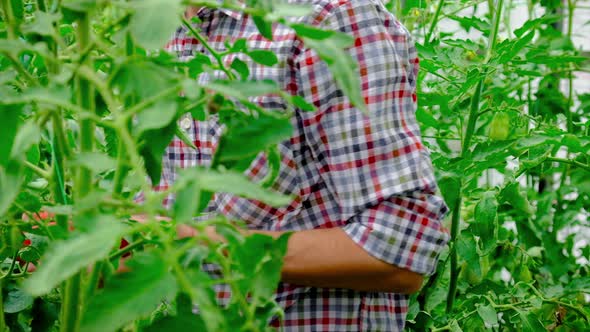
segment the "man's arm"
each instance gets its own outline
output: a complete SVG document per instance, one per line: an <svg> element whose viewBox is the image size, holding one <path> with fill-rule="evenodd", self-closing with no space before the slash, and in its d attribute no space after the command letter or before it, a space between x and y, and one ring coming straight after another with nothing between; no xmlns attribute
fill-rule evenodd
<svg viewBox="0 0 590 332"><path fill-rule="evenodd" d="M356 243L340 228L333 228L329 229L318 229L293 232L289 240L282 271L282 281L288 283L299 285L326 288L345 288L359 291L390 292L405 294L410 294L419 290L422 284L423 279L422 275L384 262L370 255ZM196 231L188 225L179 225L178 232L180 238L194 236ZM257 233L277 238L285 232L259 231L247 230L245 235ZM207 228L209 238L219 241L224 241L212 228Z"/></svg>
<svg viewBox="0 0 590 332"><path fill-rule="evenodd" d="M328 288L345 288L359 291L392 292L404 294L410 294L419 290L422 284L423 278L420 274L386 263L370 255L356 243L340 228L333 228L329 229L318 229L294 232L290 238L282 272L282 282L308 286ZM281 232L262 232L268 235L280 237Z"/></svg>

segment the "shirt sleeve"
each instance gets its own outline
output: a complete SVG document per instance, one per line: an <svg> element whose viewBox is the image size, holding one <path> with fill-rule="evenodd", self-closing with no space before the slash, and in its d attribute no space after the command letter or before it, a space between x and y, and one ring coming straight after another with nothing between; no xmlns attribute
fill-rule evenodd
<svg viewBox="0 0 590 332"><path fill-rule="evenodd" d="M416 50L406 29L376 1L331 1L335 4L322 8L320 26L354 36L355 42L348 52L358 64L362 93L368 108L368 115L357 109L337 86L327 66L314 50L303 47L295 60L298 93L316 106L317 112L298 113L303 124L306 143L311 150L323 179L338 201L342 220L347 221L343 229L355 242L376 258L421 274L431 274L435 269L439 254L446 245L449 237L441 222L447 211L444 201L435 194L436 184L428 151L421 142L419 127L415 116L418 61Z"/></svg>

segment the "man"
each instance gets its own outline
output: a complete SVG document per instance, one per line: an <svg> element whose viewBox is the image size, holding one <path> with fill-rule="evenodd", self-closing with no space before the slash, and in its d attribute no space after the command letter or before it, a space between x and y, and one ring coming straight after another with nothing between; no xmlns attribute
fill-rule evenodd
<svg viewBox="0 0 590 332"><path fill-rule="evenodd" d="M415 90L418 60L408 32L385 8L379 0L294 0L288 2L314 5L313 13L297 21L346 33L356 38L350 53L358 63L363 95L369 111L367 116L352 105L336 84L326 65L313 50L307 48L291 29L281 26L274 27L272 42L259 34L251 18L241 12L203 8L190 12L200 19L195 28L200 30L214 49L224 50L224 41L247 38L249 49L272 50L284 66L266 67L245 58L253 80L272 79L291 94L301 96L318 108L315 112L297 111L292 121L295 130L291 139L280 144L282 164L274 189L296 197L288 207L275 209L258 202L225 194L216 195L209 207L210 212L224 213L228 218L245 220L252 231L276 236L286 231L295 231L290 240L276 299L285 310L285 320L271 322L275 326L282 324L285 331L397 331L403 329L408 306L408 295L419 290L424 276L434 271L438 255L449 239L440 223L447 209L442 199L435 195L436 185L428 153L421 143L419 129L414 113L416 108ZM167 188L174 180L178 168L209 164L222 130L213 117L204 123L183 117L180 126L199 149L194 150L175 139L167 149L162 180L157 189ZM208 54L207 50L183 28L179 28L167 49L186 61L199 52ZM268 171L265 155L260 154L245 173L254 180L261 179ZM286 106L280 97L264 96L251 100L263 107L278 109ZM228 290L218 289L221 304L229 295ZM213 78L204 73L198 80L204 83ZM184 228L180 236L190 236L192 230ZM230 56L224 59L228 64L234 59Z"/></svg>

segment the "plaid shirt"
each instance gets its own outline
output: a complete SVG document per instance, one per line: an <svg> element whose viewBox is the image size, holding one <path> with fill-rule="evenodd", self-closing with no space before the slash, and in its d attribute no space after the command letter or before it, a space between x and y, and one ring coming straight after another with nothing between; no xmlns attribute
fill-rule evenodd
<svg viewBox="0 0 590 332"><path fill-rule="evenodd" d="M218 51L226 50L224 42L245 38L250 50L271 50L277 55L280 65L273 67L260 65L241 55L228 55L224 60L229 66L236 56L248 64L252 80L272 79L289 93L301 96L318 108L315 112L297 111L291 121L295 129L292 138L280 144L282 163L274 189L296 197L289 206L273 208L260 202L225 194L216 194L209 207L209 211L246 221L253 230L292 231L323 228L341 227L351 239L373 256L388 263L423 274L433 273L439 255L449 238L441 223L447 209L442 199L435 195L436 185L428 152L421 142L419 128L415 117L416 101L415 89L418 69L418 59L409 33L379 0L291 0L288 2L314 4L313 13L296 21L347 33L356 39L349 52L358 63L363 95L369 110L368 117L354 107L334 82L326 64L320 60L317 53L305 47L290 28L275 24L272 41L267 40L259 34L251 18L236 11L203 9L198 14L201 22L195 25L208 39L211 46ZM397 331L403 329L408 306L408 296L394 293L360 292L351 290L307 287L280 283L275 298L285 310L285 320L270 322L275 326L281 325L285 331ZM223 129L213 116L205 122L195 121L186 114L179 124L198 149L193 149L175 138L165 152L162 181L155 189L165 189L176 180L177 169L209 164ZM181 27L167 46L167 50L177 54L180 59L189 60L195 54L208 52ZM264 154L260 154L245 173L255 181L263 178L269 170ZM252 97L253 102L270 109L286 109L285 102L278 96ZM217 289L220 303L226 303L230 293L223 285ZM222 77L221 73L204 74L198 78L204 84L213 78ZM174 197L168 197L166 204L170 205Z"/></svg>

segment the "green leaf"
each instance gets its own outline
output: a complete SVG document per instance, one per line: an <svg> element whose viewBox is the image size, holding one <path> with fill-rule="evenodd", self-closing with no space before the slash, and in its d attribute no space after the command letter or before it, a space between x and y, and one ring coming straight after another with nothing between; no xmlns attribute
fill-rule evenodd
<svg viewBox="0 0 590 332"><path fill-rule="evenodd" d="M38 144L41 138L40 129L34 121L30 120L25 123L18 131L15 137L14 142L12 149L11 156L12 159L25 159L27 153L31 148L34 145Z"/></svg>
<svg viewBox="0 0 590 332"><path fill-rule="evenodd" d="M2 124L0 130L0 166L7 166L9 160L19 125L20 121L21 110L20 107L10 107L0 106L0 117L2 120Z"/></svg>
<svg viewBox="0 0 590 332"><path fill-rule="evenodd" d="M278 86L275 82L267 80L260 81L219 81L208 83L206 87L211 90L226 95L224 96L234 97L242 100L251 97L264 95L278 92L280 90Z"/></svg>
<svg viewBox="0 0 590 332"><path fill-rule="evenodd" d="M230 247L231 254L239 264L234 264L241 274L248 277L241 280L240 285L242 291L247 292L249 291L255 305L262 305L268 303L272 297L280 280L281 270L283 264L282 259L286 252L287 248L287 244L290 233L283 235L276 240L271 237L266 235L256 234L246 237L244 243L235 247Z"/></svg>
<svg viewBox="0 0 590 332"><path fill-rule="evenodd" d="M23 284L25 290L30 294L34 296L40 296L46 294L61 283L82 269L97 261L106 257L117 242L126 228L112 216L101 215L96 217L97 221L95 227L87 233L77 234L76 236L66 240L53 242L43 258L43 263L39 266L37 271Z"/></svg>
<svg viewBox="0 0 590 332"><path fill-rule="evenodd" d="M313 12L313 6L305 4L292 4L284 2L279 2L274 4L273 11L266 17L272 20L284 17L300 17L308 15Z"/></svg>
<svg viewBox="0 0 590 332"><path fill-rule="evenodd" d="M139 152L144 160L146 171L151 180L153 185L159 184L162 171L162 162L164 151L172 140L177 129L177 123L174 121L167 126L161 129L149 130L142 133L139 140L140 144Z"/></svg>
<svg viewBox="0 0 590 332"><path fill-rule="evenodd" d="M248 65L243 61L238 58L236 58L232 61L231 68L233 69L239 74L242 80L245 80L249 78L250 72Z"/></svg>
<svg viewBox="0 0 590 332"><path fill-rule="evenodd" d="M267 21L262 17L258 16L257 16L252 17L252 18L258 30L262 36L269 40L273 40L272 25L272 23Z"/></svg>
<svg viewBox="0 0 590 332"><path fill-rule="evenodd" d="M174 215L176 222L183 223L191 221L196 214L199 207L197 203L200 199L201 190L198 185L195 181L189 181L184 187L177 192L173 208Z"/></svg>
<svg viewBox="0 0 590 332"><path fill-rule="evenodd" d="M162 100L157 103L141 111L137 116L137 124L135 129L138 133L142 133L148 130L159 129L167 126L176 119L177 112L177 104L172 100Z"/></svg>
<svg viewBox="0 0 590 332"><path fill-rule="evenodd" d="M335 34L335 32L330 30L325 30L314 27L309 25L299 24L291 24L290 27L294 29L296 33L299 37L304 37L312 39L321 40L327 39Z"/></svg>
<svg viewBox="0 0 590 332"><path fill-rule="evenodd" d="M40 11L36 11L34 15L34 20L22 28L24 33L30 33L50 37L54 36L56 34L55 25L61 18L61 14L57 13L49 13Z"/></svg>
<svg viewBox="0 0 590 332"><path fill-rule="evenodd" d="M470 230L463 230L460 234L456 244L456 250L458 255L465 263L463 267L462 274L472 286L478 284L482 281L482 276L483 272L481 267L480 258L477 252L477 244Z"/></svg>
<svg viewBox="0 0 590 332"><path fill-rule="evenodd" d="M503 64L511 60L524 48L530 44L533 39L535 35L534 30L522 37L515 40L515 41L506 42L505 41L506 45L499 45L498 56L498 63Z"/></svg>
<svg viewBox="0 0 590 332"><path fill-rule="evenodd" d="M199 168L193 168L191 169L185 169L180 176L187 181L195 181L199 186L203 190L214 192L230 193L247 198L255 199L275 207L283 206L291 202L292 198L278 193L267 190L252 182L243 174L230 171L224 171L224 172Z"/></svg>
<svg viewBox="0 0 590 332"><path fill-rule="evenodd" d="M496 221L498 205L495 191L485 192L482 198L478 203L475 208L474 221L472 229L475 235L480 237L480 240L483 245L483 251L487 252L492 249L495 248L497 240L497 225Z"/></svg>
<svg viewBox="0 0 590 332"><path fill-rule="evenodd" d="M468 31L473 28L482 32L485 34L489 34L490 28L490 23L476 16L468 16L462 17L454 15L450 15L449 18L458 22L464 29Z"/></svg>
<svg viewBox="0 0 590 332"><path fill-rule="evenodd" d="M88 169L96 173L100 173L111 170L116 168L116 160L105 154L97 152L83 152L75 156L71 162L72 166L83 167Z"/></svg>
<svg viewBox="0 0 590 332"><path fill-rule="evenodd" d="M125 264L130 268L131 272L115 275L108 283L104 289L90 300L81 322L81 331L90 332L103 332L116 331L127 323L152 312L164 300L170 300L177 292L176 280L170 272L168 267L162 258L163 253L159 252L138 254Z"/></svg>
<svg viewBox="0 0 590 332"><path fill-rule="evenodd" d="M131 2L135 12L129 23L129 28L131 32L138 44L148 49L162 49L173 33L181 24L179 16L182 12L182 2L179 0L143 0Z"/></svg>
<svg viewBox="0 0 590 332"><path fill-rule="evenodd" d="M26 293L14 284L10 284L7 288L7 295L4 301L4 313L16 313L24 310L30 307L33 303L33 297Z"/></svg>
<svg viewBox="0 0 590 332"><path fill-rule="evenodd" d="M0 196L0 216L3 216L4 214L10 207L14 201L16 199L23 181L23 174L24 172L23 167L15 163L9 163L6 168L5 168L0 165L0 193L2 193Z"/></svg>
<svg viewBox="0 0 590 332"><path fill-rule="evenodd" d="M261 113L258 117L248 116L246 122L228 126L227 130L220 139L220 142L214 157L215 162L223 164L229 162L242 160L248 158L252 158L260 152L270 147L286 140L291 137L293 129L290 118L284 116L280 117L265 113Z"/></svg>
<svg viewBox="0 0 590 332"><path fill-rule="evenodd" d="M496 310L490 305L488 304L486 305L481 305L477 307L477 312L484 322L486 326L486 328L490 328L499 326L499 324Z"/></svg>
<svg viewBox="0 0 590 332"><path fill-rule="evenodd" d="M103 4L108 0L65 0L62 2L62 6L73 11L82 12L86 12L94 9L98 6L99 6Z"/></svg>
<svg viewBox="0 0 590 332"><path fill-rule="evenodd" d="M189 296L183 293L179 293L176 302L177 314L174 316L168 316L155 322L150 326L142 330L145 332L178 331L206 331L206 326L201 316L193 314L193 306Z"/></svg>
<svg viewBox="0 0 590 332"><path fill-rule="evenodd" d="M299 96L295 95L297 96L292 96L291 101L292 104L296 107L303 111L312 112L316 110L315 106L307 102L304 97Z"/></svg>
<svg viewBox="0 0 590 332"><path fill-rule="evenodd" d="M269 171L266 177L262 181L262 186L265 188L271 187L274 183L278 176L280 171L281 161L281 155L279 150L277 146L273 146L266 150L267 160Z"/></svg>
<svg viewBox="0 0 590 332"><path fill-rule="evenodd" d="M456 207L459 198L461 193L461 180L456 174L446 173L438 180L438 184L447 205L451 211Z"/></svg>
<svg viewBox="0 0 590 332"><path fill-rule="evenodd" d="M463 332L463 331L459 325L457 321L458 320L452 319L449 325L449 328L451 332Z"/></svg>
<svg viewBox="0 0 590 332"><path fill-rule="evenodd" d="M505 187L500 194L501 200L510 204L516 209L527 214L527 215L531 215L534 213L534 209L530 203L525 193L521 191L519 182L512 182L505 186Z"/></svg>
<svg viewBox="0 0 590 332"><path fill-rule="evenodd" d="M532 312L527 312L519 310L518 309L518 314L521 320L522 326L522 331L525 332L532 332L545 331L546 329L537 316Z"/></svg>
<svg viewBox="0 0 590 332"><path fill-rule="evenodd" d="M33 318L30 325L32 331L47 332L51 332L56 331L53 329L55 324L58 319L58 310L56 304L52 303L41 298L37 298L34 303L31 314Z"/></svg>
<svg viewBox="0 0 590 332"><path fill-rule="evenodd" d="M21 0L10 0L9 2L12 8L13 15L17 22L17 24L20 24L24 18L24 10L23 1Z"/></svg>
<svg viewBox="0 0 590 332"><path fill-rule="evenodd" d="M342 33L336 33L325 39L320 40L303 37L304 43L306 46L314 50L327 65L338 86L348 97L353 105L366 113L368 112L361 90L360 76L358 72L357 63L344 48L351 46L354 40L352 37Z"/></svg>
<svg viewBox="0 0 590 332"><path fill-rule="evenodd" d="M175 77L173 73L164 67L148 61L138 61L136 60L123 63L112 79L112 83L120 92L122 96L135 96L141 99L152 97L176 84Z"/></svg>
<svg viewBox="0 0 590 332"><path fill-rule="evenodd" d="M183 130L178 127L176 127L175 134L182 142L193 149L197 150L197 148L194 143L190 139L184 130Z"/></svg>
<svg viewBox="0 0 590 332"><path fill-rule="evenodd" d="M256 62L263 65L268 66L273 66L277 64L278 63L278 59L276 55L273 51L263 50L252 50L254 51L249 51L247 54Z"/></svg>

